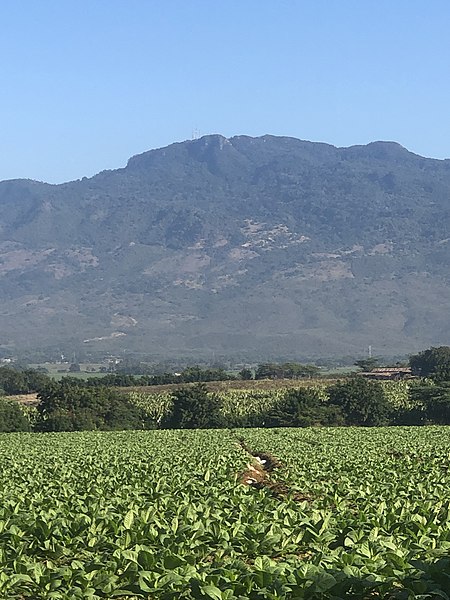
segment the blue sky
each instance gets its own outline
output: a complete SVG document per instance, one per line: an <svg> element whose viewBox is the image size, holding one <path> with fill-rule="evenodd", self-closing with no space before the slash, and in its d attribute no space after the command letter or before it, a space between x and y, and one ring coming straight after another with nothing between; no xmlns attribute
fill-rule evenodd
<svg viewBox="0 0 450 600"><path fill-rule="evenodd" d="M376 140L394 140L422 156L450 158L450 1L442 0L106 0L0 0L0 180L23 177L55 183L92 175L100 170L124 166L131 155L191 138L193 130L227 135L285 135L342 146L367 143Z"/></svg>

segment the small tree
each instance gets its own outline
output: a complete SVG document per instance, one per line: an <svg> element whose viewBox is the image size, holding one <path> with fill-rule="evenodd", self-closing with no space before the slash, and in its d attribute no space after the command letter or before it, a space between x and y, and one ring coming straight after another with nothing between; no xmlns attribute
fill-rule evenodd
<svg viewBox="0 0 450 600"><path fill-rule="evenodd" d="M259 380L262 379L271 379L282 378L283 374L281 369L279 365L271 363L264 363L258 365L255 372L255 379Z"/></svg>
<svg viewBox="0 0 450 600"><path fill-rule="evenodd" d="M39 415L38 428L45 431L111 430L142 429L144 425L142 411L130 402L127 397L115 391L105 387L99 387L91 388L74 385L66 381L49 385L38 394L39 404L37 408Z"/></svg>
<svg viewBox="0 0 450 600"><path fill-rule="evenodd" d="M417 386L411 388L410 393L411 398L423 406L422 414L426 422L430 422L435 424L450 425L450 383L446 382L439 385Z"/></svg>
<svg viewBox="0 0 450 600"><path fill-rule="evenodd" d="M49 377L32 369L19 370L8 367L0 367L0 388L8 395L24 394L37 391L50 382Z"/></svg>
<svg viewBox="0 0 450 600"><path fill-rule="evenodd" d="M0 399L0 432L9 432L30 431L30 423L19 407L18 403L12 400Z"/></svg>
<svg viewBox="0 0 450 600"><path fill-rule="evenodd" d="M298 363L285 363L281 364L267 363L259 364L255 372L255 379L282 379L280 378L294 379L319 376L320 368L315 365L305 365Z"/></svg>
<svg viewBox="0 0 450 600"><path fill-rule="evenodd" d="M446 346L442 346L440 347L432 347L417 354L410 357L409 363L413 373L422 377L430 377L437 381L446 381L450 380L450 347Z"/></svg>
<svg viewBox="0 0 450 600"><path fill-rule="evenodd" d="M371 372L372 370L378 366L379 362L377 358L373 357L368 357L370 358L360 359L356 361L355 361L354 365L358 367L363 371L367 372Z"/></svg>
<svg viewBox="0 0 450 600"><path fill-rule="evenodd" d="M247 368L244 368L239 371L239 375L240 379L245 380L249 380L253 379L253 374L251 370Z"/></svg>
<svg viewBox="0 0 450 600"><path fill-rule="evenodd" d="M223 426L223 418L220 412L222 403L218 395L208 394L206 386L202 384L198 384L190 387L183 387L173 392L172 396L173 404L172 414L169 416L164 424L166 428L175 429L193 429L215 428Z"/></svg>
<svg viewBox="0 0 450 600"><path fill-rule="evenodd" d="M276 427L298 427L321 426L333 426L346 424L341 408L323 401L318 391L312 388L300 388L302 389L292 390L287 393L282 400L270 413L267 419L269 426Z"/></svg>
<svg viewBox="0 0 450 600"><path fill-rule="evenodd" d="M330 403L340 407L343 410L347 424L352 425L375 426L386 425L389 421L389 417L390 409L382 388L380 384L376 382L368 381L360 376L358 376L344 382L339 382L328 389L329 395Z"/></svg>

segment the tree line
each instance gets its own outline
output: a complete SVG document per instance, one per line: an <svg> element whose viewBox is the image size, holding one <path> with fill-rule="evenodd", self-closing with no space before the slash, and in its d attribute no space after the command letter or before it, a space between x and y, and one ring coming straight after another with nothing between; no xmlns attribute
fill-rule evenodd
<svg viewBox="0 0 450 600"><path fill-rule="evenodd" d="M249 417L223 416L221 396L208 392L204 382L197 379L205 374L193 367L186 371L192 375L195 386L181 386L171 394L172 408L160 423L155 423L141 407L136 406L124 392L120 392L109 385L89 385L89 380L84 381L68 377L56 382L44 375L31 370L16 371L5 367L0 368L0 386L9 394L38 391L39 403L33 420L27 417L17 402L9 400L0 400L0 431L60 431L170 428L257 427L358 426L450 424L450 347L431 348L411 357L410 363L413 370L425 378L409 388L409 403L401 408L393 408L379 383L356 376L341 381L327 388L327 402L314 387L286 391L276 406ZM212 370L205 370L210 375Z"/></svg>
<svg viewBox="0 0 450 600"><path fill-rule="evenodd" d="M254 371L248 368L241 369L237 376L231 374L222 368L202 368L198 366L187 367L178 373L167 373L137 375L124 372L110 373L97 377L90 377L83 379L69 375L63 377L62 380L73 385L81 387L134 387L164 385L168 384L203 383L215 381L249 380L256 379L294 379L316 377L321 370L313 365L306 365L291 362L282 364L270 363L259 364ZM31 369L15 369L8 367L0 367L0 394L9 395L26 394L38 391L50 383L53 379L44 373Z"/></svg>
<svg viewBox="0 0 450 600"><path fill-rule="evenodd" d="M263 407L256 412L245 414L222 411L223 401L220 395L208 392L206 385L200 382L190 387L182 386L172 392L170 408L160 421L156 421L144 408L133 403L127 393L106 387L82 387L66 381L55 382L39 391L39 402L32 421L25 415L18 403L11 400L0 401L0 431L35 431L44 432L55 431L116 430L220 428L255 427L366 426L450 424L450 381L432 385L412 385L409 391L409 402L401 407L393 406L389 401L381 384L358 376L354 376L328 387L326 391L327 400L315 386L288 390L267 410Z"/></svg>

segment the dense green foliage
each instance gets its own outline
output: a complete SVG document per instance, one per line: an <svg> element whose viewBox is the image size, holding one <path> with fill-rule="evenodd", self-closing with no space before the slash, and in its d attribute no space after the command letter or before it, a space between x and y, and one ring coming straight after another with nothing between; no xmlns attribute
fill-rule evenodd
<svg viewBox="0 0 450 600"><path fill-rule="evenodd" d="M369 381L361 377L355 377L343 382L339 382L328 389L329 402L341 408L345 416L346 423L350 425L377 426L384 425L389 423L389 406L384 394L382 386L376 382Z"/></svg>
<svg viewBox="0 0 450 600"><path fill-rule="evenodd" d="M243 380L249 381L249 380L253 379L253 372L248 368L245 367L239 371L239 377Z"/></svg>
<svg viewBox="0 0 450 600"><path fill-rule="evenodd" d="M425 383L418 381L394 381L374 382L358 377L342 381L333 386L327 386L324 380L321 385L307 385L297 390L287 389L265 390L243 389L217 392L221 402L220 412L222 427L255 427L300 426L320 425L324 426L357 425L420 425L444 422L438 412L438 405L433 402L433 390L440 391L432 382ZM173 409L173 399L169 393L134 392L129 393L130 400L141 408L154 427L160 427L162 422L166 422Z"/></svg>
<svg viewBox="0 0 450 600"><path fill-rule="evenodd" d="M281 387L273 389L225 389L215 392L208 392L205 384L193 384L158 393L147 391L116 392L113 388L90 386L73 378L64 378L60 383L52 382L43 388L38 395L41 402L38 408L21 405L20 419L25 412L32 430L138 429L226 427L230 428L245 427L313 426L370 425L417 425L449 423L448 408L449 387L446 383L435 384L432 380L393 381L373 382L357 376L330 386L325 380L299 382L295 387ZM23 426L18 424L10 430Z"/></svg>
<svg viewBox="0 0 450 600"><path fill-rule="evenodd" d="M321 426L333 426L345 424L345 419L341 408L323 400L323 396L317 388L304 388L288 391L269 413L267 420L268 425L274 427L298 427Z"/></svg>
<svg viewBox="0 0 450 600"><path fill-rule="evenodd" d="M414 373L422 377L430 377L437 381L450 381L450 347L446 346L442 346L440 347L432 347L410 357L410 365Z"/></svg>
<svg viewBox="0 0 450 600"><path fill-rule="evenodd" d="M130 387L164 385L169 384L200 383L219 381L228 381L238 379L222 368L217 368L193 366L185 368L178 373L164 373L137 375L127 372L127 370L110 373L100 377L90 377L82 381L69 375L62 378L66 382L88 387L105 386ZM320 370L317 366L294 363L277 364L273 363L267 363L256 366L255 379L296 379L317 376ZM245 380L250 380L254 377L252 371L246 368L239 371L238 378Z"/></svg>
<svg viewBox="0 0 450 600"><path fill-rule="evenodd" d="M423 407L422 411L424 419L428 422L445 425L450 425L450 382L444 382L440 384L432 386L416 386L410 390L411 398Z"/></svg>
<svg viewBox="0 0 450 600"><path fill-rule="evenodd" d="M274 480L283 480L293 492L281 497L240 484L238 476L250 458L230 431L87 432L43 435L18 434L0 435L0 597L6 599L67 600L133 599L146 600L274 600L279 597L288 600L421 600L425 598L449 599L450 545L449 475L450 429L442 427L381 429L287 429L239 431L250 447L273 453L283 464L273 475ZM307 494L311 500L295 501L295 491Z"/></svg>
<svg viewBox="0 0 450 600"><path fill-rule="evenodd" d="M13 400L8 400L0 397L0 432L10 432L29 431L31 427L29 420L21 409L18 403Z"/></svg>
<svg viewBox="0 0 450 600"><path fill-rule="evenodd" d="M180 388L172 393L172 409L164 424L165 427L175 429L196 429L215 428L224 426L224 420L220 412L221 404L220 398L214 394L209 394L205 386L200 384L190 387Z"/></svg>
<svg viewBox="0 0 450 600"><path fill-rule="evenodd" d="M221 381L228 381L236 378L220 368L200 368L198 365L193 367L187 367L179 373L164 373L140 375L124 372L109 373L100 377L90 377L84 380L68 376L63 377L62 380L69 384L73 384L82 385L86 387L102 387L106 386L117 387L129 387L148 386L202 382Z"/></svg>
<svg viewBox="0 0 450 600"><path fill-rule="evenodd" d="M47 384L50 380L46 375L32 369L27 369L21 370L8 367L0 367L0 389L4 394L9 395L26 394L37 391Z"/></svg>
<svg viewBox="0 0 450 600"><path fill-rule="evenodd" d="M306 384L299 389L285 388L267 390L241 389L208 392L203 384L182 386L171 392L154 393L133 391L128 393L119 393L103 387L85 387L67 379L49 386L39 394L41 401L36 417L36 409L29 408L27 412L32 428L37 430L118 429L138 428L155 429L165 428L246 427L373 425L415 425L447 423L447 401L448 389L445 385L437 386L431 382L425 384L418 381L375 382L356 377L328 387L325 381L311 385Z"/></svg>
<svg viewBox="0 0 450 600"><path fill-rule="evenodd" d="M50 384L38 393L39 403L37 408L39 415L37 429L44 431L66 431L144 429L144 420L141 412L138 407L131 403L127 397L115 391L105 387L87 388L61 382Z"/></svg>
<svg viewBox="0 0 450 600"><path fill-rule="evenodd" d="M360 368L362 371L369 372L371 371L378 366L379 366L379 361L377 358L373 357L367 357L369 358L360 359L356 361L355 361L354 365Z"/></svg>

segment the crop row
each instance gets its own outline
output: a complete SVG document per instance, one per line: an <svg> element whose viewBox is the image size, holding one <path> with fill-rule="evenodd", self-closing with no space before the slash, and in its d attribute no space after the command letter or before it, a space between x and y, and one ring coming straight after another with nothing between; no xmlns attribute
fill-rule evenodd
<svg viewBox="0 0 450 600"><path fill-rule="evenodd" d="M0 435L0 597L9 599L124 598L154 599L197 598L256 600L267 598L394 598L445 597L449 589L450 511L449 489L450 427L397 428L272 429L169 431ZM275 454L283 464L271 477L285 484L288 493L282 496L241 484L239 475L251 458L236 440L244 435L247 447ZM310 500L297 501L299 491Z"/></svg>

